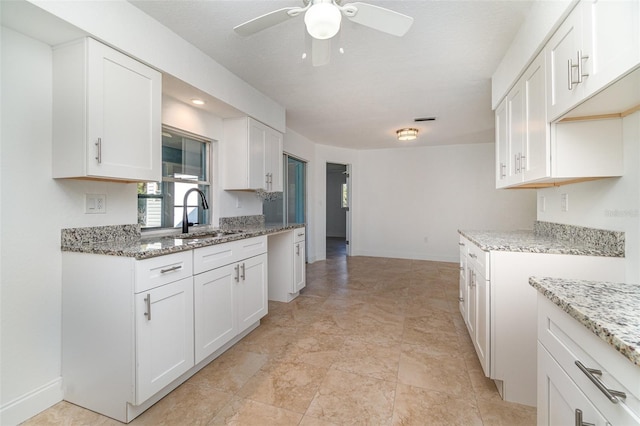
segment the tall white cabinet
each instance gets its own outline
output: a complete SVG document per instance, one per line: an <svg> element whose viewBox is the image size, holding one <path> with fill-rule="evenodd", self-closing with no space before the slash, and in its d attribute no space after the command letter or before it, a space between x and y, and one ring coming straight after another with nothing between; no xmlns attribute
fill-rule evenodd
<svg viewBox="0 0 640 426"><path fill-rule="evenodd" d="M289 302L298 296L306 284L305 228L301 227L270 235L268 236L269 251L268 253L269 263L280 265L280 268L271 268L269 271L269 280L268 299L281 302Z"/></svg>
<svg viewBox="0 0 640 426"><path fill-rule="evenodd" d="M53 178L80 178L134 181L159 181L161 177L161 73L89 37L74 42L55 47L53 51Z"/></svg>
<svg viewBox="0 0 640 426"><path fill-rule="evenodd" d="M282 166L283 162L283 137L281 133L250 117L224 119L224 139L221 145L223 186L225 190L255 190L260 189L271 192L279 192L283 190Z"/></svg>

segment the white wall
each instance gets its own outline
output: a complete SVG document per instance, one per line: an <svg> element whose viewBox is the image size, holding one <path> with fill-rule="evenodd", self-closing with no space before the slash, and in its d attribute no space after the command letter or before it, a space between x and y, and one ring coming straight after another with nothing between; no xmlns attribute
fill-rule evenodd
<svg viewBox="0 0 640 426"><path fill-rule="evenodd" d="M360 151L358 168L354 175L356 203L354 209L353 229L354 254L457 262L459 255L457 229L485 229L490 230L531 229L535 220L536 193L532 190L495 190L494 170L494 143Z"/></svg>
<svg viewBox="0 0 640 426"><path fill-rule="evenodd" d="M539 220L580 226L584 226L609 230L624 231L626 242L626 279L630 282L640 282L639 262L640 256L640 146L640 111L623 119L624 169L624 177L598 180L538 190L538 199L545 197L545 211L536 213ZM566 193L569 198L569 211L561 212L560 196Z"/></svg>
<svg viewBox="0 0 640 426"><path fill-rule="evenodd" d="M12 424L23 420L61 399L61 267L60 232L62 228L114 224L135 223L137 219L136 185L79 181L53 180L51 167L52 87L51 50L49 46L2 27L1 41L2 91L0 194L2 223L1 238L2 255L0 268L1 296L0 330L1 346L0 369L2 376L0 383L0 425ZM102 193L107 195L107 214L84 215L84 193Z"/></svg>

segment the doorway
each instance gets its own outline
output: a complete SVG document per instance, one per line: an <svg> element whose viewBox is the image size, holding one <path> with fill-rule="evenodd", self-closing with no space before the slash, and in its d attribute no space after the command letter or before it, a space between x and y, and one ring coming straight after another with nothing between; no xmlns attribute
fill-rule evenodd
<svg viewBox="0 0 640 426"><path fill-rule="evenodd" d="M338 257L350 256L350 205L351 198L350 175L350 165L335 163L327 163L326 173L326 253L327 259Z"/></svg>

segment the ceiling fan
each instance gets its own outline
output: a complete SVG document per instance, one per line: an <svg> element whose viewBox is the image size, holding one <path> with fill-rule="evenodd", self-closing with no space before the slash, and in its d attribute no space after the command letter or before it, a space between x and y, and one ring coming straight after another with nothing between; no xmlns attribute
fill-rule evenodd
<svg viewBox="0 0 640 426"><path fill-rule="evenodd" d="M303 0L304 7L290 7L279 9L253 19L234 27L235 32L243 36L248 36L256 33L304 13L304 20L307 31L312 38L312 64L316 66L323 65L329 62L330 52L330 40L338 33L343 15L351 21L395 36L401 37L409 30L413 22L413 18L394 11L367 3L357 2L342 4L342 0Z"/></svg>

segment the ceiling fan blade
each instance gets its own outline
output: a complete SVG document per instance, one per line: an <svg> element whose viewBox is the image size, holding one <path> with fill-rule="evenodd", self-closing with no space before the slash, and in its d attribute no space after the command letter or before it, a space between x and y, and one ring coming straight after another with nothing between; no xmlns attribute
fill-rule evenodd
<svg viewBox="0 0 640 426"><path fill-rule="evenodd" d="M294 7L289 7L273 11L243 23L235 27L234 30L239 34L243 36L248 36L254 34L272 26L282 23L292 17L297 16L298 13L294 13L290 14L289 11L296 11L302 8Z"/></svg>
<svg viewBox="0 0 640 426"><path fill-rule="evenodd" d="M413 18L409 16L381 7L366 3L358 2L345 4L342 8L346 17L350 20L359 24L393 35L400 37L404 35L410 28L413 22ZM353 13L354 6L357 11Z"/></svg>
<svg viewBox="0 0 640 426"><path fill-rule="evenodd" d="M330 62L331 50L331 39L324 39L322 40L311 37L312 65L315 67L325 65Z"/></svg>

